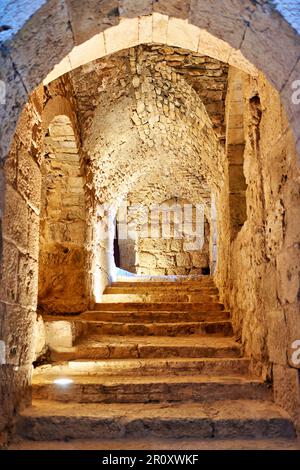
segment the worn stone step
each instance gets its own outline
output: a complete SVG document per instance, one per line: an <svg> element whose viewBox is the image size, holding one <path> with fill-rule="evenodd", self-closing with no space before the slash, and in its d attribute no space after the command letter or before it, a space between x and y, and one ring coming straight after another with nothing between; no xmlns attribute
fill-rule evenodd
<svg viewBox="0 0 300 470"><path fill-rule="evenodd" d="M120 311L124 312L133 311L168 311L172 312L176 311L183 312L196 312L217 311L224 310L224 305L216 301L211 301L209 302L150 302L146 303L136 302L121 302L117 303L113 302L101 303L96 303L94 310L99 311Z"/></svg>
<svg viewBox="0 0 300 470"><path fill-rule="evenodd" d="M104 439L143 438L171 438L180 439L184 438L205 439L215 442L224 439L262 439L295 438L295 431L289 415L276 405L270 402L255 400L230 400L207 403L159 404L110 404L109 408L106 404L87 404L52 402L40 400L34 400L32 406L22 411L17 423L17 432L22 438L40 441L79 439Z"/></svg>
<svg viewBox="0 0 300 470"><path fill-rule="evenodd" d="M214 281L211 279L204 279L200 281L184 281L186 280L180 281L164 281L160 280L154 280L146 281L140 280L131 281L133 280L127 281L117 281L112 283L111 287L118 287L127 288L131 287L148 288L148 287L152 288L156 287L157 288L161 287L166 289L170 287L171 288L176 286L177 289L181 287L184 288L194 288L211 287L215 287Z"/></svg>
<svg viewBox="0 0 300 470"><path fill-rule="evenodd" d="M154 323L191 322L214 321L225 321L230 319L230 312L222 310L213 311L215 310L207 311L208 310L200 311L179 311L181 310L173 311L154 311L148 310L111 311L94 311L86 312L75 318L92 323L97 323L100 321L106 321L132 323L149 323L156 322Z"/></svg>
<svg viewBox="0 0 300 470"><path fill-rule="evenodd" d="M97 374L106 375L153 375L157 374L170 375L181 375L183 376L200 374L207 375L240 375L249 373L250 360L247 358L171 358L166 359L162 358L148 358L144 359L106 359L98 361L96 360L78 360L44 365L37 367L34 371L34 375L45 374L48 376L59 377L65 376L70 377L73 375L93 375Z"/></svg>
<svg viewBox="0 0 300 470"><path fill-rule="evenodd" d="M168 293L172 294L175 293L182 294L195 293L210 295L218 295L218 289L215 287L205 286L205 287L182 286L174 285L164 286L158 285L160 286L152 285L145 287L141 286L137 283L133 286L128 286L118 287L113 285L105 288L104 294L133 294L162 293Z"/></svg>
<svg viewBox="0 0 300 470"><path fill-rule="evenodd" d="M91 333L96 333L104 335L141 335L168 336L191 335L196 334L201 335L233 336L232 321L218 321L186 322L174 322L166 323L160 322L148 323L144 322L134 323L130 321L123 322L103 321L98 323L92 322L87 325L87 331Z"/></svg>
<svg viewBox="0 0 300 470"><path fill-rule="evenodd" d="M121 375L115 376L99 375L71 375L72 383L65 385L56 384L51 374L33 374L32 387L32 395L34 399L42 399L64 401L76 401L80 403L135 403L196 401L205 402L223 400L229 397L233 399L272 399L271 389L260 380L243 375L213 376L209 375L185 376L174 375L136 376Z"/></svg>
<svg viewBox="0 0 300 470"><path fill-rule="evenodd" d="M102 303L122 303L127 302L134 303L138 302L157 303L167 303L174 302L178 303L187 302L199 302L203 303L218 302L218 296L214 295L207 295L196 293L171 293L168 292L164 293L141 293L119 294L104 294L102 297Z"/></svg>
<svg viewBox="0 0 300 470"><path fill-rule="evenodd" d="M85 358L90 359L151 358L190 357L196 358L211 357L241 357L241 346L229 337L203 336L199 335L174 337L160 336L116 336L89 335L79 339L76 345L72 347L52 349L51 354L52 361L66 361Z"/></svg>

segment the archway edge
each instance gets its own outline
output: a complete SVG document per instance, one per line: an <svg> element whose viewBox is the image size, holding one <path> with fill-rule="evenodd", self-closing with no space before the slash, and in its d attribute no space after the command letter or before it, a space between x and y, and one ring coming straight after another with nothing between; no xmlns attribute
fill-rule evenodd
<svg viewBox="0 0 300 470"><path fill-rule="evenodd" d="M234 66L252 75L257 75L257 69L245 58L241 52L235 49L224 41L215 37L205 30L191 24L186 20L171 17L157 13L154 13L150 15L133 18L127 18L121 19L118 25L110 27L103 32L98 33L81 44L74 47L54 68L47 76L44 80L44 84L47 84L64 74L78 67L86 64L92 61L123 50L143 44L158 44L166 46L178 47L212 57L230 65Z"/></svg>
<svg viewBox="0 0 300 470"><path fill-rule="evenodd" d="M250 0L229 0L225 3L218 0L194 0L188 1L176 0L153 2L149 0L134 2L130 0L106 0L100 4L99 0L86 1L84 11L79 0L47 0L39 9L40 1L27 22L6 41L0 50L1 74L0 79L7 84L6 103L0 111L1 123L0 133L7 138L2 142L1 157L6 156L20 112L30 92L45 79L54 66L62 61L77 46L106 30L112 31L122 18L137 18L157 14L171 17L173 21L181 19L187 21L190 25L200 28L237 51L238 59L243 56L259 70L263 72L270 81L281 94L300 151L300 106L292 103L293 83L300 75L300 36L276 10L270 2L259 4ZM12 7L12 25L14 12Z"/></svg>

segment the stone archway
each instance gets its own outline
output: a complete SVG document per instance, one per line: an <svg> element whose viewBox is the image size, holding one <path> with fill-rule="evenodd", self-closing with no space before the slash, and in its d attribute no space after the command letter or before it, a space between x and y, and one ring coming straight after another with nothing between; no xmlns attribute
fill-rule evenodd
<svg viewBox="0 0 300 470"><path fill-rule="evenodd" d="M118 44L107 42L108 53L139 43L138 30L145 34L144 41L155 40L155 18L149 26L149 15L153 14L158 20L159 41L166 43L169 18L173 33L180 46L186 45L195 36L195 27L203 30L203 46L210 53L222 54L222 59L231 57L232 64L238 66L244 62L244 57L262 71L271 82L280 92L298 143L299 139L299 114L298 107L292 104L292 84L299 76L299 37L296 31L275 11L273 6L267 2L262 5L254 4L249 0L245 1L231 0L225 4L215 0L208 5L205 0L194 2L177 0L173 2L152 4L151 0L147 1L140 7L127 0L105 2L99 9L96 2L89 2L83 12L79 2L73 1L67 5L63 2L51 1L31 12L31 18L24 24L21 20L22 28L12 27L4 36L5 46L1 51L1 78L6 84L6 109L1 120L3 131L7 137L5 145L1 152L3 159L13 134L20 110L25 103L28 95L46 77L53 67L66 57L62 72L67 67L71 68L67 55L75 48L91 39L91 45L95 50L95 41L100 45L96 47L97 55L102 42L92 38L104 31L109 39L113 27L119 27ZM121 31L128 30L129 24L133 25L129 29L128 40L131 44L120 43ZM6 22L11 21L15 11L7 7ZM139 27L138 17L147 15ZM43 33L40 28L41 23L47 25ZM83 44L80 54L88 52ZM13 103L20 103L19 110ZM50 48L52 43L57 45L54 49ZM219 15L223 15L223 19L219 22Z"/></svg>
<svg viewBox="0 0 300 470"><path fill-rule="evenodd" d="M105 45L104 54L148 41L177 45L191 49L199 48L209 54L225 59L228 63L249 72L254 66L265 74L281 95L289 120L289 124L281 109L277 95L264 83L261 73L247 85L247 98L250 110L251 132L257 136L261 122L257 119L258 103L267 103L271 98L281 118L278 128L277 153L269 160L272 148L266 154L265 167L271 190L266 192L266 199L270 204L262 208L260 215L261 227L280 232L280 244L272 235L267 239L250 231L249 238L238 239L236 247L249 253L244 265L240 263L237 255L233 257L232 269L236 267L235 275L227 285L229 264L224 261L216 278L227 304L237 306L234 315L237 327L245 311L249 313L243 326L243 334L248 350L259 362L267 348L275 373L278 401L284 403L283 378L288 380L286 390L293 390L292 395L296 396L297 372L286 365L286 340L277 351L275 345L284 328L289 328L297 314L297 235L292 216L297 213L297 168L294 162L294 144L289 125L293 128L299 147L299 110L291 101L292 84L299 71L299 37L269 5L255 7L251 1L231 1L226 4L227 10L222 22L217 21L220 14L225 13L221 2L194 2L190 5L186 2L159 2L153 9L151 1L140 11L131 6L131 2L107 2L99 14L93 14L98 2L89 2L82 19L78 1L71 2L68 9L64 2L49 1L36 12L24 27L1 48L1 78L7 85L6 105L1 110L1 132L6 138L1 140L1 156L6 156L21 110L33 88L47 78L56 64L56 77L80 64L82 54L92 59L91 51L96 45L97 57L101 57L101 47ZM25 276L28 281L27 286L18 286L19 291L9 288L9 279L2 277L3 312L7 313L3 331L10 337L9 364L21 364L20 368L1 371L14 396L14 404L6 403L4 416L11 416L14 408L20 405L22 395L28 393L30 382L31 352L22 344L18 358L13 357L16 335L11 335L11 320L16 323L19 336L26 338L28 344L33 333L32 316L35 310L36 271L37 261L26 244L33 238L24 239L19 227L9 225L15 198L26 201L23 213L15 214L15 220L20 221L27 211L37 224L38 210L34 205L25 183L17 187L21 194L15 195L13 174L6 170L6 181L4 185L6 200L4 227L4 242L10 244L12 251L4 250L4 276ZM24 144L40 138L39 117L43 104L38 100L33 103L36 125ZM283 231L281 202L273 213L272 196L273 187L281 188L275 195L289 207L286 216L288 225ZM255 314L261 294L268 300L271 291L267 322L261 309ZM250 201L255 200L255 176L248 159L246 178L252 183ZM248 152L253 151L257 168L261 165L260 154L249 137ZM242 289L236 289L240 274L254 267L250 277L244 276ZM226 184L219 200L219 209L223 207L226 220ZM224 244L224 250L220 254L220 259L227 260L230 248L228 244ZM218 220L220 234L226 238L226 223ZM277 179L285 174L288 184L283 188ZM272 174L272 162L282 167ZM26 126L26 113L18 123ZM276 299L275 284L280 295L280 305ZM47 30L41 32L40 25L47 22ZM34 157L34 149L26 147L29 155ZM264 267L260 268L266 252L268 257ZM128 31L127 42L123 42L124 30ZM252 288L255 293L254 297L246 295ZM261 144L266 147L271 143L266 139ZM32 168L36 172L36 162L33 157ZM21 246L14 238L21 237ZM268 24L267 32L260 26ZM13 312L9 300L15 303ZM251 248L254 239L256 250ZM269 108L266 119L270 121ZM28 226L29 217L24 223Z"/></svg>

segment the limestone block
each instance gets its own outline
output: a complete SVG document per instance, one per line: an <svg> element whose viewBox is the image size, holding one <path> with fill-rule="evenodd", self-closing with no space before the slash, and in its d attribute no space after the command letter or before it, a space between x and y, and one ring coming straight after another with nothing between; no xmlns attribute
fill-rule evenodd
<svg viewBox="0 0 300 470"><path fill-rule="evenodd" d="M133 18L144 15L151 15L152 11L152 5L153 1L151 0L119 0L119 6L120 16L123 17L129 17Z"/></svg>
<svg viewBox="0 0 300 470"><path fill-rule="evenodd" d="M36 146L41 145L42 147L42 131L40 123L41 117L36 112L34 108L32 97L23 108L18 121L16 129L17 143L24 144L18 146L18 153L21 150L27 152L35 158L37 153Z"/></svg>
<svg viewBox="0 0 300 470"><path fill-rule="evenodd" d="M6 312L5 315L5 320L2 327L3 334L3 338L6 344L6 360L7 364L18 366L26 364L31 364L34 356L34 345L32 341L36 314L33 310L22 307L19 305L11 305L7 304L5 307Z"/></svg>
<svg viewBox="0 0 300 470"><path fill-rule="evenodd" d="M72 66L71 64L69 55L68 55L62 59L58 64L54 65L53 69L51 70L43 80L43 84L46 85L53 81L62 75L71 71L73 67Z"/></svg>
<svg viewBox="0 0 300 470"><path fill-rule="evenodd" d="M168 240L162 239L156 239L146 238L140 240L139 249L142 251L147 251L153 253L158 252L163 252L167 250L168 246Z"/></svg>
<svg viewBox="0 0 300 470"><path fill-rule="evenodd" d="M106 50L107 54L110 54L126 48L133 47L137 45L139 40L139 22L138 18L133 18L131 19L122 19L117 27L115 26L105 31L104 34Z"/></svg>
<svg viewBox="0 0 300 470"><path fill-rule="evenodd" d="M8 182L11 186L15 186L16 182L17 168L17 160L18 150L20 146L20 142L18 137L15 133L9 152L8 156L6 158L4 166L5 170L5 180L7 184ZM4 189L3 188L3 197L5 193Z"/></svg>
<svg viewBox="0 0 300 470"><path fill-rule="evenodd" d="M111 26L115 26L119 21L119 0L100 0L85 0L84 8L82 8L82 4L76 0L68 0L68 8L71 19L71 23L76 45L81 44L95 35L103 31Z"/></svg>
<svg viewBox="0 0 300 470"><path fill-rule="evenodd" d="M288 302L293 303L297 300L299 293L299 282L300 260L300 249L299 244L295 244L287 249L281 252L277 257L277 278L278 296L281 302L284 303Z"/></svg>
<svg viewBox="0 0 300 470"><path fill-rule="evenodd" d="M203 29L200 30L198 49L198 52L202 54L207 55L223 62L228 63L229 57L231 53L232 49L226 42L219 39L212 35L207 31Z"/></svg>
<svg viewBox="0 0 300 470"><path fill-rule="evenodd" d="M189 15L190 0L183 1L181 0L156 0L153 4L153 11L158 13L167 15L171 17L187 19Z"/></svg>
<svg viewBox="0 0 300 470"><path fill-rule="evenodd" d="M5 94L3 97L1 93L1 101L5 101L5 103L1 103L0 108L0 160L3 160L7 156L12 141L19 115L28 98L27 92L21 79L14 67L7 50L0 47L0 79L4 84L5 88L0 92Z"/></svg>
<svg viewBox="0 0 300 470"><path fill-rule="evenodd" d="M161 276L166 274L166 270L163 268L156 268L152 267L147 268L143 267L138 267L137 270L137 274L142 275L152 275Z"/></svg>
<svg viewBox="0 0 300 470"><path fill-rule="evenodd" d="M183 267L178 267L178 266L174 268L166 268L166 274L169 275L186 275L189 271L190 270Z"/></svg>
<svg viewBox="0 0 300 470"><path fill-rule="evenodd" d="M267 308L266 313L267 328L268 330L267 343L269 358L272 363L279 364L285 366L287 362L287 351L288 347L287 340L287 328L285 320L285 316L283 310L270 311Z"/></svg>
<svg viewBox="0 0 300 470"><path fill-rule="evenodd" d="M73 37L73 33L69 25L69 16L66 4L63 0L51 0L43 5L39 10L39 14L31 17L23 27L21 33L15 36L8 46L15 65L22 78L27 90L31 90L38 85L61 60L68 55L74 44ZM42 29L41 25L48 25Z"/></svg>
<svg viewBox="0 0 300 470"><path fill-rule="evenodd" d="M168 18L168 16L159 14L160 13L153 13L153 42L155 43L166 44L167 42Z"/></svg>
<svg viewBox="0 0 300 470"><path fill-rule="evenodd" d="M99 33L92 37L88 40L78 46L75 46L69 55L70 64L72 69L76 68L86 63L88 63L94 60L102 57L106 55L106 50L104 40L104 33Z"/></svg>
<svg viewBox="0 0 300 470"><path fill-rule="evenodd" d="M8 242L7 243L4 238L3 243L2 252L2 259L0 267L1 271L0 298L4 301L15 303L18 298L18 275L19 253L18 249L12 244Z"/></svg>
<svg viewBox="0 0 300 470"><path fill-rule="evenodd" d="M191 263L193 267L200 268L208 266L208 254L206 253L200 252L194 251L196 252L191 252Z"/></svg>
<svg viewBox="0 0 300 470"><path fill-rule="evenodd" d="M278 297L276 279L276 264L274 259L270 260L264 268L264 274L262 278L260 288L261 292L260 294L265 306L267 307L268 311L276 311L278 308Z"/></svg>
<svg viewBox="0 0 300 470"><path fill-rule="evenodd" d="M66 321L56 321L54 322L45 322L46 341L46 345L51 349L64 348L70 348L74 345L75 337L76 339L74 323Z"/></svg>
<svg viewBox="0 0 300 470"><path fill-rule="evenodd" d="M182 47L182 48L197 52L198 48L200 33L200 29L188 23L187 20L183 20L175 18L170 18L168 23L167 40L167 44L178 47Z"/></svg>
<svg viewBox="0 0 300 470"><path fill-rule="evenodd" d="M267 77L277 89L281 89L296 63L299 57L299 44L291 34L290 28L283 18L275 14L268 15L263 13L262 6L255 9L251 21L251 28L246 28L244 40L241 47L241 51L249 61L255 65L260 70L264 72Z"/></svg>
<svg viewBox="0 0 300 470"><path fill-rule="evenodd" d="M33 259L38 260L39 254L39 244L40 224L40 220L39 215L38 215L30 208L28 208L28 252Z"/></svg>
<svg viewBox="0 0 300 470"><path fill-rule="evenodd" d="M28 242L28 213L27 204L17 191L15 191L9 184L6 188L5 199L5 207L3 221L3 233L5 237L9 240L13 241L16 245L26 250Z"/></svg>
<svg viewBox="0 0 300 470"><path fill-rule="evenodd" d="M178 253L176 256L176 263L178 267L190 267L191 263L190 253Z"/></svg>
<svg viewBox="0 0 300 470"><path fill-rule="evenodd" d="M267 216L266 225L266 241L267 255L271 258L277 255L281 249L283 242L284 230L283 223L284 225L285 210L280 200L276 200L274 205L272 209L268 212Z"/></svg>
<svg viewBox="0 0 300 470"><path fill-rule="evenodd" d="M35 360L42 354L45 352L46 348L46 334L45 325L43 319L44 318L40 315L39 314L35 323L34 336L33 342L34 340L35 348L34 354L35 356Z"/></svg>
<svg viewBox="0 0 300 470"><path fill-rule="evenodd" d="M19 277L18 298L21 305L35 309L37 305L38 281L38 265L37 261L27 256L20 255L18 275Z"/></svg>
<svg viewBox="0 0 300 470"><path fill-rule="evenodd" d="M148 268L156 267L156 258L153 254L149 253L138 253L137 258L137 259L139 266L145 267Z"/></svg>
<svg viewBox="0 0 300 470"><path fill-rule="evenodd" d="M284 240L285 246L291 246L297 243L300 239L300 225L299 221L300 215L300 198L299 183L293 181L284 189L285 193L284 201L286 210L285 209L284 228Z"/></svg>
<svg viewBox="0 0 300 470"><path fill-rule="evenodd" d="M18 189L21 195L22 195L28 200L29 204L35 208L38 211L40 207L41 189L41 173L39 168L37 164L33 159L27 152L23 150L18 152Z"/></svg>
<svg viewBox="0 0 300 470"><path fill-rule="evenodd" d="M244 2L237 3L235 0L231 0L226 2L221 2L218 0L212 0L208 2L205 0L191 0L190 14L189 21L193 24L205 30L215 37L237 49L239 48L242 41L246 23L245 19L249 20L250 8L243 10Z"/></svg>
<svg viewBox="0 0 300 470"><path fill-rule="evenodd" d="M174 239L175 240L171 240L170 245L170 251L179 252L183 250L183 242L182 240L178 240Z"/></svg>
<svg viewBox="0 0 300 470"><path fill-rule="evenodd" d="M159 254L156 256L157 262L157 267L160 268L165 268L174 267L175 265L175 259L173 255L169 255L162 253L163 254Z"/></svg>
<svg viewBox="0 0 300 470"><path fill-rule="evenodd" d="M153 39L153 21L152 16L143 16L139 18L139 44L148 44L152 43Z"/></svg>
<svg viewBox="0 0 300 470"><path fill-rule="evenodd" d="M258 76L258 72L257 68L244 57L240 50L238 50L232 49L228 60L229 65L230 65L237 68L250 75L254 77Z"/></svg>

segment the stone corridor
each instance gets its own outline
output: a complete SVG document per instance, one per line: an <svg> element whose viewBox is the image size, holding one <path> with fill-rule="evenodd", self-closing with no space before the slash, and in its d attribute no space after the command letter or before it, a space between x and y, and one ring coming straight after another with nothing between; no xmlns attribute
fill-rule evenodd
<svg viewBox="0 0 300 470"><path fill-rule="evenodd" d="M299 448L300 424L300 176L299 164L300 140L299 86L300 26L294 8L280 8L282 2L241 0L88 0L49 0L37 3L4 0L0 20L0 448L67 448L71 446L105 448L147 447L194 448Z"/></svg>

